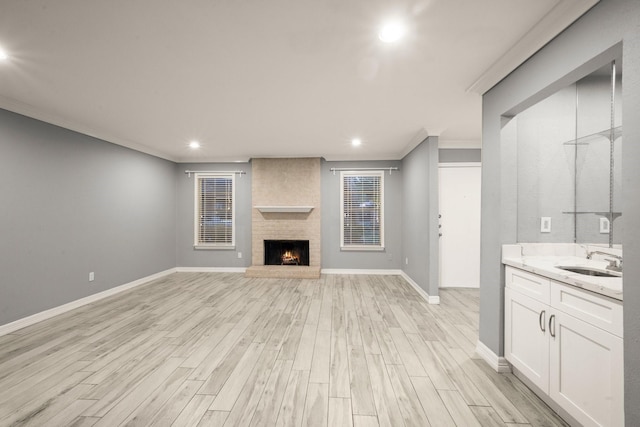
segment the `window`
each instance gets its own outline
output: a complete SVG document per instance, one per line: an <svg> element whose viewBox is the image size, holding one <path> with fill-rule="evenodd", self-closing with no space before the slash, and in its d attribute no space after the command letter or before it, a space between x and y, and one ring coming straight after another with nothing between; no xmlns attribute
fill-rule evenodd
<svg viewBox="0 0 640 427"><path fill-rule="evenodd" d="M223 248L232 249L235 245L235 174L195 174L195 247L200 249Z"/></svg>
<svg viewBox="0 0 640 427"><path fill-rule="evenodd" d="M384 246L384 211L383 200L384 171L361 172L343 171L341 175L341 249L346 250L382 250Z"/></svg>

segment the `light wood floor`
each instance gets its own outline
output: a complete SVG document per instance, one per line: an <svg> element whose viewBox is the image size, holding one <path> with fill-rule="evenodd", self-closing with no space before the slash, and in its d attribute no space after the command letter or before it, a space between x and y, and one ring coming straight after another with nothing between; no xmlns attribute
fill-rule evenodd
<svg viewBox="0 0 640 427"><path fill-rule="evenodd" d="M178 273L0 337L0 425L69 426L167 425L180 426L265 426L280 425L349 426L494 426L515 425L550 426L565 424L512 375L498 375L474 355L478 323L478 290L442 290L441 305L427 305L400 276L354 276L324 275L319 279L251 279L239 274L209 273Z"/></svg>

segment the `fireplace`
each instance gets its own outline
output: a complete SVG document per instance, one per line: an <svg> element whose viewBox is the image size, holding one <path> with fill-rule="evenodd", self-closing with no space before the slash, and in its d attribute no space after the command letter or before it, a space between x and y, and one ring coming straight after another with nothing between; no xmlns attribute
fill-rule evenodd
<svg viewBox="0 0 640 427"><path fill-rule="evenodd" d="M309 266L309 240L264 240L264 265L289 265L294 266L298 265Z"/></svg>

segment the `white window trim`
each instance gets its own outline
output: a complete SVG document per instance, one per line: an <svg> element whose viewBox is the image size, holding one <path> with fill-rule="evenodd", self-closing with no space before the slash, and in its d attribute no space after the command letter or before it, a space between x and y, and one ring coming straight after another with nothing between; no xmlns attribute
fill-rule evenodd
<svg viewBox="0 0 640 427"><path fill-rule="evenodd" d="M385 247L384 236L384 204L384 178L385 170L376 170L372 171L341 171L340 174L340 251L384 251ZM380 207L380 245L345 245L344 240L344 178L347 176L380 176L380 198L381 202Z"/></svg>
<svg viewBox="0 0 640 427"><path fill-rule="evenodd" d="M194 178L194 213L193 217L194 221L194 248L201 250L231 250L235 249L236 237L236 196L235 173L213 172L209 172L205 173L195 173ZM201 178L207 178L210 177L221 177L230 178L232 183L232 243L199 243L199 183Z"/></svg>

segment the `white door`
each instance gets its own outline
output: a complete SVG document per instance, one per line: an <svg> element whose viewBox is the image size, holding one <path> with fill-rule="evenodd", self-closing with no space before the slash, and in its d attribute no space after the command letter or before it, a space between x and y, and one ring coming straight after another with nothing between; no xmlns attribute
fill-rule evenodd
<svg viewBox="0 0 640 427"><path fill-rule="evenodd" d="M440 287L479 287L480 277L480 220L481 168L480 163L440 163L439 168L439 194L441 234L440 243Z"/></svg>

